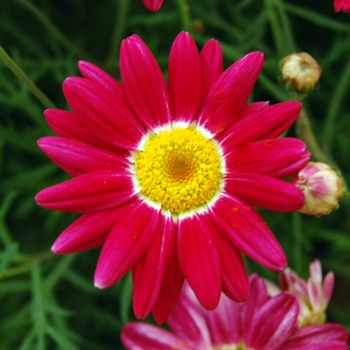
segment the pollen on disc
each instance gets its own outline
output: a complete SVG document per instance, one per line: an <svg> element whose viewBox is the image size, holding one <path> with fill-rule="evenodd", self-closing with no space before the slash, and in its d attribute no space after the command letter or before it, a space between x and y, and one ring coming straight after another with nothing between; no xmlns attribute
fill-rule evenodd
<svg viewBox="0 0 350 350"><path fill-rule="evenodd" d="M217 146L209 139L199 132L194 128L177 128L161 132L149 138L145 144L144 149L138 152L135 158L134 166L136 170L136 175L144 195L152 200L161 204L162 208L176 214L190 210L202 205L210 200L219 191L222 175L220 171L221 161Z"/></svg>

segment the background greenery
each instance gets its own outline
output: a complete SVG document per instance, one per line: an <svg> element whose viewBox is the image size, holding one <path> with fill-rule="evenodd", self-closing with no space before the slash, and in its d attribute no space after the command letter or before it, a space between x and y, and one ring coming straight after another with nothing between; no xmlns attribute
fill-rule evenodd
<svg viewBox="0 0 350 350"><path fill-rule="evenodd" d="M21 81L0 61L0 319L0 348L4 350L24 349L122 349L119 337L120 327L134 318L131 308L131 281L129 276L107 290L94 289L92 281L95 266L99 253L99 249L69 256L56 256L50 252L50 246L63 229L74 220L75 215L44 210L35 204L34 197L39 190L66 179L67 175L48 160L36 145L36 139L52 133L43 119L43 110L52 104L62 109L68 108L60 88L65 76L78 75L77 60L82 59L96 63L118 79L118 53L120 42L124 37L136 33L149 45L166 75L168 52L174 37L182 30L191 31L200 47L213 36L222 43L226 67L249 51L260 50L265 53L265 65L251 97L252 101L269 100L273 103L289 99L290 95L279 81L278 62L286 55L296 51L307 51L317 59L323 70L320 87L303 101L318 141L329 162L341 170L346 182L350 182L349 152L350 148L350 15L334 13L332 0L317 1L311 0L188 0L186 8L185 0L166 0L160 12L154 13L147 11L140 0L0 0L0 44L17 64L51 101L38 101ZM262 213L286 251L290 266L304 277L308 277L308 264L316 258L321 260L325 272L333 270L336 276L336 284L328 315L328 321L341 323L350 329L350 229L349 200L343 199L339 209L327 217L317 218L294 214ZM247 260L247 268L276 281L277 274L262 268ZM295 135L292 127L289 135Z"/></svg>

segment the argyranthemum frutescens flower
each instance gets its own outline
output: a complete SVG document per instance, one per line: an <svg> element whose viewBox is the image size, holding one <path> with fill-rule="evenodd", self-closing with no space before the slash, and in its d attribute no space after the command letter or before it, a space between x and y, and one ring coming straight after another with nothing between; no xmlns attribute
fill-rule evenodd
<svg viewBox="0 0 350 350"><path fill-rule="evenodd" d="M335 0L334 3L334 8L336 12L340 12L338 11L342 10L347 13L350 13L350 0Z"/></svg>
<svg viewBox="0 0 350 350"><path fill-rule="evenodd" d="M313 325L302 329L297 329L298 304L295 298L288 293L282 293L271 298L269 297L263 280L255 274L250 276L251 296L246 303L237 303L222 295L218 306L214 311L204 310L199 304L189 287L185 285L174 311L167 322L172 332L153 325L142 323L129 323L122 329L121 336L124 346L129 350L152 350L156 349L169 350L177 349L186 350L196 349L205 350L347 350L348 333L343 326L336 324Z"/></svg>
<svg viewBox="0 0 350 350"><path fill-rule="evenodd" d="M121 46L120 63L122 85L94 65L84 62L78 64L84 78L70 77L64 82L63 90L72 112L51 109L45 112L48 123L60 137L45 137L39 140L39 146L57 164L75 178L41 191L36 198L38 204L46 208L84 214L62 233L51 248L55 253L66 254L103 246L94 277L96 287L110 287L131 269L133 276L133 303L136 316L142 318L152 311L158 323L165 321L175 306L185 277L202 305L209 310L217 306L222 291L236 301L246 300L250 292L241 252L270 269L281 270L287 265L284 252L263 219L252 207L255 206L277 211L295 211L303 205L304 197L299 189L281 179L298 171L308 161L309 155L302 140L290 138L277 139L293 122L300 112L300 103L291 101L272 105L262 102L245 105L263 64L263 53L251 52L224 71L221 48L216 40L210 40L199 54L191 35L183 32L178 35L171 48L167 86L156 60L141 39L136 34L124 40Z"/></svg>
<svg viewBox="0 0 350 350"><path fill-rule="evenodd" d="M151 11L155 12L159 10L163 4L164 0L142 0L146 8Z"/></svg>

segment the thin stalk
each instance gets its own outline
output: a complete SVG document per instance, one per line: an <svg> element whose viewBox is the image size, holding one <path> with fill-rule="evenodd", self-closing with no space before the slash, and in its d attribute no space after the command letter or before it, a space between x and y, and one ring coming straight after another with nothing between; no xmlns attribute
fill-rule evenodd
<svg viewBox="0 0 350 350"><path fill-rule="evenodd" d="M110 44L110 50L107 59L107 66L111 65L113 61L118 59L120 46L123 37L126 29L127 17L129 11L130 5L130 0L123 0L119 2L119 6L118 10L116 14L115 24Z"/></svg>
<svg viewBox="0 0 350 350"><path fill-rule="evenodd" d="M179 11L183 30L191 33L191 20L189 11L189 7L186 0L176 0L176 3Z"/></svg>
<svg viewBox="0 0 350 350"><path fill-rule="evenodd" d="M53 102L34 84L28 77L17 65L10 57L0 45L0 58L4 63L15 75L28 89L46 108L55 108L55 106Z"/></svg>

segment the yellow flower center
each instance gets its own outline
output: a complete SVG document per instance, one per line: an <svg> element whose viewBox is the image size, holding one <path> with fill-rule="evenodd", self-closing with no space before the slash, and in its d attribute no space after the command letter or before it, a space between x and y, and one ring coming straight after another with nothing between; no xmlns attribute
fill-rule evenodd
<svg viewBox="0 0 350 350"><path fill-rule="evenodd" d="M221 171L221 158L218 152L218 148L213 141L205 137L194 128L191 127L187 128L175 128L168 131L163 131L149 138L145 144L144 148L136 154L134 165L138 182L140 184L143 195L156 202L161 204L162 209L166 210L170 210L172 214L177 214L194 209L210 201L219 190L222 176Z"/></svg>

